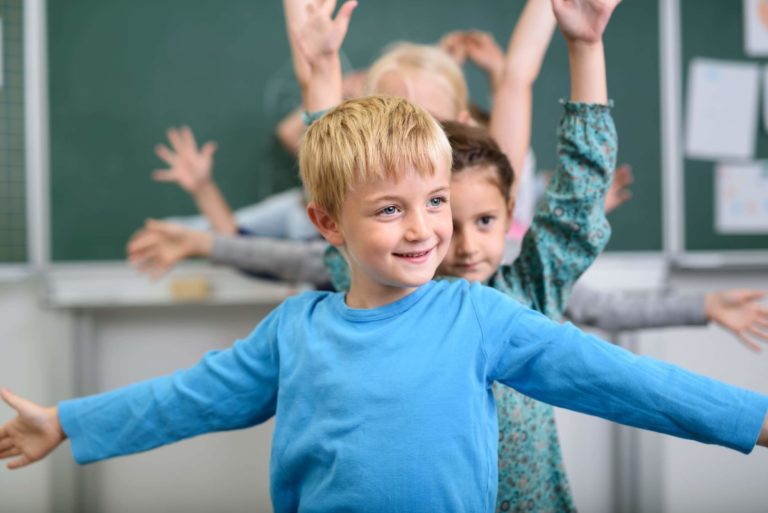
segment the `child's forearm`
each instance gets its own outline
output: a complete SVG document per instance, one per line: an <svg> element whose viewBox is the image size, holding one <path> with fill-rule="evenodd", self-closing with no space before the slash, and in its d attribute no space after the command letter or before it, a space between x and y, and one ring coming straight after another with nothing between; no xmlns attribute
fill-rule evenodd
<svg viewBox="0 0 768 513"><path fill-rule="evenodd" d="M495 85L493 107L489 130L509 159L518 178L523 168L526 154L530 145L533 93L533 84L540 71L545 54L553 34L556 22L549 0L529 0L520 17L510 38L503 71L499 83ZM517 179L513 182L512 197L516 195L521 180Z"/></svg>
<svg viewBox="0 0 768 513"><path fill-rule="evenodd" d="M552 11L550 0L529 0L521 14L509 41L502 78L503 82L514 82L532 85L538 76L542 63L556 26L556 20Z"/></svg>
<svg viewBox="0 0 768 513"><path fill-rule="evenodd" d="M233 234L237 233L237 227L235 218L229 206L217 185L212 180L195 191L194 198L199 210L209 221L213 230L216 232L224 234Z"/></svg>
<svg viewBox="0 0 768 513"><path fill-rule="evenodd" d="M320 62L313 64L308 86L304 96L304 107L307 112L316 112L325 111L330 109L341 103L342 99L342 80L341 63L338 54L330 57L324 58Z"/></svg>
<svg viewBox="0 0 768 513"><path fill-rule="evenodd" d="M592 42L570 41L568 45L568 50L570 66L571 88L571 101L585 103L608 104L607 84L603 42Z"/></svg>

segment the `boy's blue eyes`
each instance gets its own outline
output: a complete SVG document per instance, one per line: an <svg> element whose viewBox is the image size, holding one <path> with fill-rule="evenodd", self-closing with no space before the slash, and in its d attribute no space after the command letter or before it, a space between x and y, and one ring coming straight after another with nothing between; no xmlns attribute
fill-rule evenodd
<svg viewBox="0 0 768 513"><path fill-rule="evenodd" d="M395 215L400 212L400 207L394 205L390 205L379 209L376 213L376 215L383 216L391 216ZM447 202L447 198L443 197L434 197L429 199L428 204L429 207L432 208L440 207Z"/></svg>

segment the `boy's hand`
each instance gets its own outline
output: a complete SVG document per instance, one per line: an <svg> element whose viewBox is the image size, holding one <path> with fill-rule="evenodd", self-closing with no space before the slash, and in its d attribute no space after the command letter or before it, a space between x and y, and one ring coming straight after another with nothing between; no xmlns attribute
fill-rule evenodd
<svg viewBox="0 0 768 513"><path fill-rule="evenodd" d="M621 0L552 0L553 10L561 31L568 42L579 42L588 44L601 42L604 30L614 9Z"/></svg>
<svg viewBox="0 0 768 513"><path fill-rule="evenodd" d="M606 214L614 210L629 200L632 196L629 186L634 182L631 166L627 164L622 164L616 168L613 180L610 187L606 193L604 204L604 209Z"/></svg>
<svg viewBox="0 0 768 513"><path fill-rule="evenodd" d="M487 74L494 90L498 87L503 73L505 64L504 59L504 54L492 35L488 33L480 31L471 31L466 33L465 38L466 51L469 58L475 65Z"/></svg>
<svg viewBox="0 0 768 513"><path fill-rule="evenodd" d="M190 127L184 126L178 129L172 127L167 130L167 135L171 148L161 144L155 147L155 151L158 157L170 166L170 169L156 170L153 174L154 180L162 182L176 182L190 194L195 195L206 185L210 183L213 164L213 155L217 148L215 142L206 142L199 150Z"/></svg>
<svg viewBox="0 0 768 513"><path fill-rule="evenodd" d="M296 41L303 57L313 71L325 61L336 58L346 35L352 13L358 3L353 0L348 0L340 8L335 20L332 16L336 5L336 0L312 0L306 4L306 20L304 24L296 29Z"/></svg>
<svg viewBox="0 0 768 513"><path fill-rule="evenodd" d="M150 219L146 222L145 227L134 234L128 244L127 249L129 263L136 266L140 272L148 272L152 280L156 280L172 269L176 263L188 257L209 255L213 244L213 238L210 233L189 229L177 224L159 221Z"/></svg>
<svg viewBox="0 0 768 513"><path fill-rule="evenodd" d="M56 407L46 408L15 395L4 388L0 392L0 396L4 402L16 410L17 416L0 427L0 459L15 458L7 464L7 469L17 469L39 460L43 458L67 438L60 425Z"/></svg>
<svg viewBox="0 0 768 513"><path fill-rule="evenodd" d="M760 300L766 296L763 291L747 289L738 289L706 294L705 300L707 317L731 332L746 346L756 352L760 352L762 348L755 340L768 342L768 309L761 305Z"/></svg>

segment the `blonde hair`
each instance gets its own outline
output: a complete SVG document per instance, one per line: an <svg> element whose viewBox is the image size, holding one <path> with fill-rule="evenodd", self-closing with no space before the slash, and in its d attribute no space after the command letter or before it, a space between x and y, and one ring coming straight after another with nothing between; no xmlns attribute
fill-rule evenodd
<svg viewBox="0 0 768 513"><path fill-rule="evenodd" d="M401 75L407 86L409 73L422 71L443 84L451 96L451 102L454 108L454 116L468 109L468 89L464 75L460 67L447 53L437 46L411 43L407 42L399 42L390 46L380 58L375 61L368 71L366 87L367 95L375 92L381 80L386 74L393 72Z"/></svg>
<svg viewBox="0 0 768 513"><path fill-rule="evenodd" d="M410 167L421 175L432 175L440 165L450 169L451 161L451 150L448 140L439 124L429 113L406 99L395 97L372 96L348 100L327 113L311 125L305 135L299 155L300 174L309 200L314 202L337 220L347 193L357 184L383 179L400 178Z"/></svg>

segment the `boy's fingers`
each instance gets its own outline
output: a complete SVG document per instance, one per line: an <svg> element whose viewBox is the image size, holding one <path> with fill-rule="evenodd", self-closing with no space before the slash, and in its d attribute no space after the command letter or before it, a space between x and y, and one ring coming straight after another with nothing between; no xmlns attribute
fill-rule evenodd
<svg viewBox="0 0 768 513"><path fill-rule="evenodd" d="M19 458L8 463L7 468L11 470L17 469L25 466L31 463L33 461L28 457L24 455Z"/></svg>
<svg viewBox="0 0 768 513"><path fill-rule="evenodd" d="M755 336L765 341L768 341L768 331L766 331L756 327L754 325L747 328L750 333Z"/></svg>
<svg viewBox="0 0 768 513"><path fill-rule="evenodd" d="M2 388L0 391L0 396L4 402L19 412L24 406L24 400L11 392L6 388Z"/></svg>
<svg viewBox="0 0 768 513"><path fill-rule="evenodd" d="M216 152L218 148L216 143L214 142L207 142L202 148L201 150L203 154L207 157L211 156Z"/></svg>
<svg viewBox="0 0 768 513"><path fill-rule="evenodd" d="M11 448L4 450L0 451L0 459L5 459L21 455L21 451L17 448L15 447L11 447Z"/></svg>

